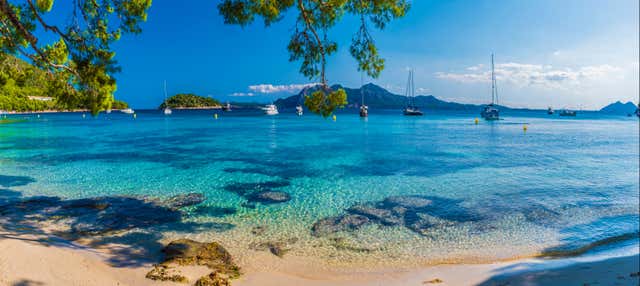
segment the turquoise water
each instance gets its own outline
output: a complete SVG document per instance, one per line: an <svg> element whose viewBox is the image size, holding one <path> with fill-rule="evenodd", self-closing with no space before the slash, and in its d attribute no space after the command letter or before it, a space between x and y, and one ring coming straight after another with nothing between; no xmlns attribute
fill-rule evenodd
<svg viewBox="0 0 640 286"><path fill-rule="evenodd" d="M116 113L83 119L80 113L32 115L11 115L28 121L0 125L0 176L20 176L23 181L1 185L24 196L47 195L77 198L111 195L139 195L163 197L190 192L204 193L207 199L202 205L185 208L187 221L225 224L232 227L191 230L162 229L167 238L187 236L203 240L221 240L243 259L249 260L249 245L259 241L294 237L298 239L289 255L343 263L373 261L405 264L420 263L488 261L533 255L552 250L575 250L605 238L638 233L639 148L638 119L583 113L574 118L551 117L541 112L505 112L500 122L473 122L476 114L432 112L423 117L403 117L396 111L372 111L368 119L362 120L356 114L339 113L336 121L309 115L300 117L286 113L269 117L255 111L232 111L213 118L214 111L176 111L170 116L164 116L158 111L141 111L135 120L129 115ZM322 218L344 215L345 210L357 203L379 202L396 195L419 195L428 197L436 205L429 213L434 224L419 231L406 226L374 223L324 236L312 236L311 227ZM292 200L283 203L250 205L241 193L265 189L287 192ZM255 226L266 226L265 235L257 236L250 232ZM342 240L340 246L335 243L337 236Z"/></svg>

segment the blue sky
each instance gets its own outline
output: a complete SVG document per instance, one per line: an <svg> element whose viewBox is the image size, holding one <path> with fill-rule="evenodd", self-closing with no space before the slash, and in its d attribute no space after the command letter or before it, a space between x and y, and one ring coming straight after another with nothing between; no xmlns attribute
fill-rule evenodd
<svg viewBox="0 0 640 286"><path fill-rule="evenodd" d="M638 0L600 0L447 1L418 0L412 3L412 8L406 17L392 22L385 30L372 32L381 52L386 59L386 68L378 80L366 79L397 93L403 93L408 67L414 68L417 94L430 94L445 100L473 103L490 101L489 65L491 52L495 53L501 103L517 107L597 108L616 100L638 102ZM116 75L118 86L116 97L127 101L135 108L153 108L163 100L162 81L167 80L169 94L188 92L211 96L226 101L267 101L294 93L303 85L313 82L298 74L299 63L289 63L286 48L295 16L294 11L288 12L282 21L265 29L261 21L244 28L226 25L217 13L216 0L171 1L155 0L149 12L148 22L142 24L143 33L136 35L126 35L114 46L123 72ZM357 22L348 16L328 34L339 43L339 51L329 59L328 78L330 82L352 87L360 86L360 75L348 52L349 41L357 28ZM65 10L65 1L57 0L52 13Z"/></svg>

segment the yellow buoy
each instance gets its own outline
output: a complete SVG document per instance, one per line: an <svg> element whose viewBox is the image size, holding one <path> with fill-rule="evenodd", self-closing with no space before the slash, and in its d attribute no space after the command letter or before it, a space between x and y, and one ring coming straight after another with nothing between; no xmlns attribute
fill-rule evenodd
<svg viewBox="0 0 640 286"><path fill-rule="evenodd" d="M527 125L523 125L523 131L526 132L528 128Z"/></svg>
<svg viewBox="0 0 640 286"><path fill-rule="evenodd" d="M474 121L476 125L477 124L479 123L479 119L477 118L476 117Z"/></svg>
<svg viewBox="0 0 640 286"><path fill-rule="evenodd" d="M214 113L214 119L218 119L218 114L216 113Z"/></svg>
<svg viewBox="0 0 640 286"><path fill-rule="evenodd" d="M337 118L336 115L333 115L332 117L333 121L336 121Z"/></svg>

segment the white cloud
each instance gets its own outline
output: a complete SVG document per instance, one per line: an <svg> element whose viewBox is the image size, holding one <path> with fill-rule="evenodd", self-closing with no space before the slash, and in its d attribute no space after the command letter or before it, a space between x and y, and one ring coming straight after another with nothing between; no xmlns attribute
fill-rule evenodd
<svg viewBox="0 0 640 286"><path fill-rule="evenodd" d="M309 83L307 84L298 84L280 85L266 84L250 85L249 90L260 93L268 94L273 93L279 93L283 92L290 93L296 93L303 89L303 88L317 85L317 83Z"/></svg>
<svg viewBox="0 0 640 286"><path fill-rule="evenodd" d="M250 97L255 95L254 93L250 92L245 93L243 92L236 92L229 95L231 96L235 96L239 97L246 96Z"/></svg>
<svg viewBox="0 0 640 286"><path fill-rule="evenodd" d="M527 64L510 62L496 65L495 70L496 77L499 82L512 84L520 87L527 86L536 86L552 88L568 87L573 87L612 76L617 74L621 69L610 65L604 65L586 66L578 68L555 68L550 65ZM435 73L437 78L455 81L463 83L490 83L491 70L482 68L478 65L466 68L467 72L439 72Z"/></svg>
<svg viewBox="0 0 640 286"><path fill-rule="evenodd" d="M419 93L427 93L432 91L428 88L418 87L417 89L416 87L416 92Z"/></svg>

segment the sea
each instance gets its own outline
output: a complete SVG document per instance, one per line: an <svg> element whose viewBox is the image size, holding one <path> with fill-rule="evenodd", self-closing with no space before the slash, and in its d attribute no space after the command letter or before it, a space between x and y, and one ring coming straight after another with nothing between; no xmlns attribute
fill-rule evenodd
<svg viewBox="0 0 640 286"><path fill-rule="evenodd" d="M527 257L576 255L595 248L623 248L637 253L639 222L639 121L637 117L604 115L596 112L578 112L577 117L562 117L541 111L502 111L502 120L490 122L479 119L479 112L427 111L420 117L403 116L399 110L371 110L368 118L360 118L355 111L339 111L333 119L310 114L298 116L291 110L282 110L280 115L268 116L258 110L236 109L226 113L218 110L175 110L167 117L159 110L138 110L135 117L115 111L95 117L81 113L7 115L11 122L0 125L0 196L55 196L65 199L124 196L164 199L180 194L201 193L207 198L200 204L183 208L183 221L193 227L167 226L137 231L160 232L164 240L186 237L202 241L219 241L243 261L250 261L258 244L273 241L286 241L286 258L310 259L325 265L393 265L398 267L444 263L483 263ZM265 193L278 195L276 201L262 200Z"/></svg>

